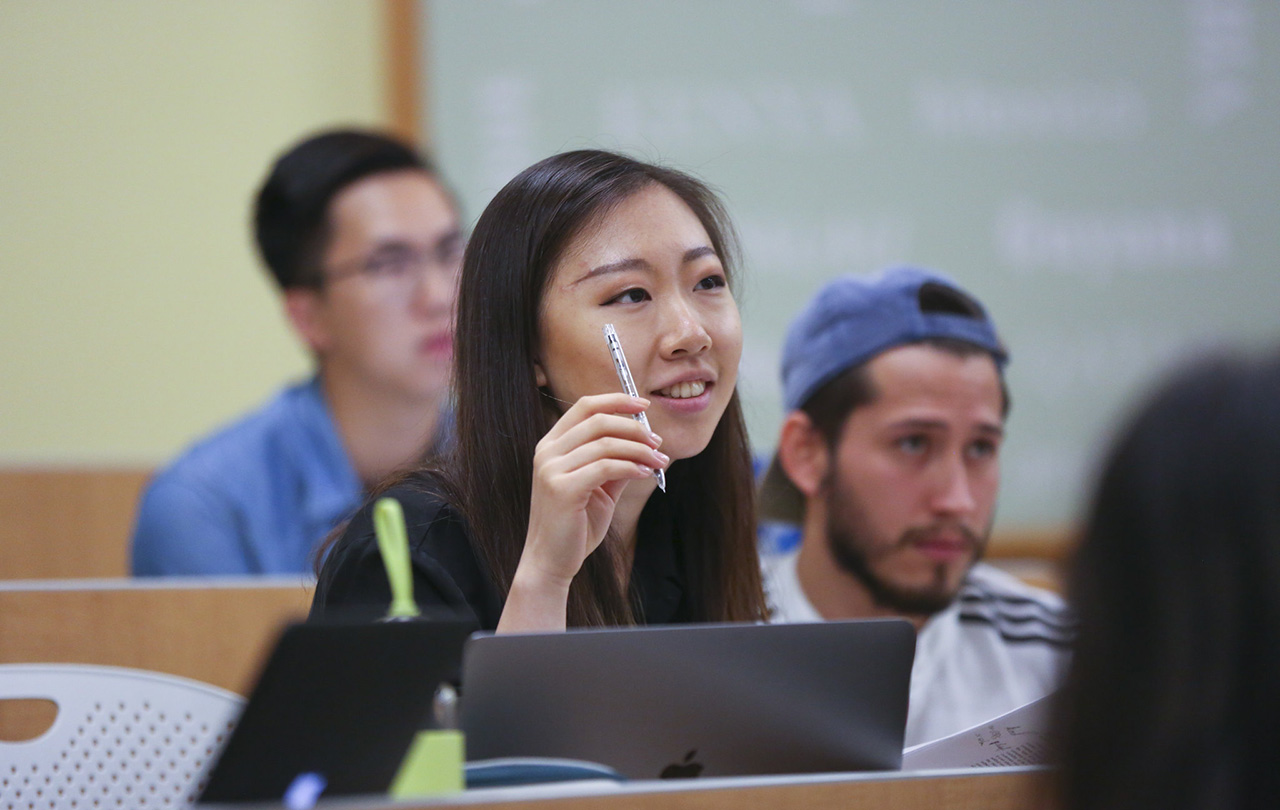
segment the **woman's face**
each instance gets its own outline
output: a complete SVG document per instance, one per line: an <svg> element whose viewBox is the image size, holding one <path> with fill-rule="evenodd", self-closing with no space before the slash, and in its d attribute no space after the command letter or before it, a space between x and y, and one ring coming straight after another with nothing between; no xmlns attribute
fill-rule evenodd
<svg viewBox="0 0 1280 810"><path fill-rule="evenodd" d="M673 459L688 458L705 449L734 391L742 345L741 325L736 304L727 285L724 268L697 216L678 196L662 185L652 184L634 194L572 240L552 269L539 318L540 351L536 368L538 385L547 387L560 402L561 411L583 396L622 390L603 333L604 323L614 324L640 395L652 401L647 413L652 430L664 439L661 450Z"/></svg>

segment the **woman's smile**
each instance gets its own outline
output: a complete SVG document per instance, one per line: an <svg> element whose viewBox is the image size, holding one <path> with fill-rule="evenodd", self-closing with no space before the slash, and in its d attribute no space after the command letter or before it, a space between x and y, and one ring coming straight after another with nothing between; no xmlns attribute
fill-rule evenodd
<svg viewBox="0 0 1280 810"><path fill-rule="evenodd" d="M648 416L653 431L663 438L663 451L675 459L696 455L707 445L733 393L742 343L739 315L720 261L703 226L691 209L669 189L656 184L640 190L584 229L568 246L555 264L544 300L537 373L539 385L548 388L556 399L570 404L585 395L617 391L619 386L601 330L604 323L613 323L641 396L651 400Z"/></svg>

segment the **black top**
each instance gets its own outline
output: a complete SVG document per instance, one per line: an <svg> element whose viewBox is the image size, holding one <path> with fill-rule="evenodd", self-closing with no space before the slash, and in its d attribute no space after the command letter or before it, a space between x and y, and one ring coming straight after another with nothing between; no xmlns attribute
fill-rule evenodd
<svg viewBox="0 0 1280 810"><path fill-rule="evenodd" d="M425 613L449 611L475 620L481 629L495 630L505 601L486 569L472 547L469 530L458 511L436 494L426 491L422 482L410 478L382 494L398 499L404 512L413 575L414 599ZM681 547L663 494L655 493L642 511L629 591L639 624L683 623L691 620L687 583L682 562ZM355 514L326 560L320 574L311 611L312 618L322 617L329 608L371 608L383 611L390 605L391 592L373 530L372 503L367 503Z"/></svg>

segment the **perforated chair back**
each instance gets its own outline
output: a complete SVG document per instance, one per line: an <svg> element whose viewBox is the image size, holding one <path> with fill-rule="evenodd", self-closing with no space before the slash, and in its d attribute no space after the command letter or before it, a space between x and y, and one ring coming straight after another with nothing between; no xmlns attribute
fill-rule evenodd
<svg viewBox="0 0 1280 810"><path fill-rule="evenodd" d="M196 681L160 673L113 667L47 664L0 664L0 700L42 699L54 702L58 712L51 726L37 738L20 742L0 741L0 810L103 810L186 807L194 803L203 786L203 780L224 739L235 724L244 700L231 692Z"/></svg>

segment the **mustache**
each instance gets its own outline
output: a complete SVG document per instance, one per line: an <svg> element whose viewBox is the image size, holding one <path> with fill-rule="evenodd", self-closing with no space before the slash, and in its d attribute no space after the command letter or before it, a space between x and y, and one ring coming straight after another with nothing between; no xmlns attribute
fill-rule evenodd
<svg viewBox="0 0 1280 810"><path fill-rule="evenodd" d="M985 539L972 529L964 525L947 523L940 523L927 526L908 529L900 537L897 545L902 548L916 543L929 541L944 535L959 535L967 547L972 550L980 549L985 543Z"/></svg>

